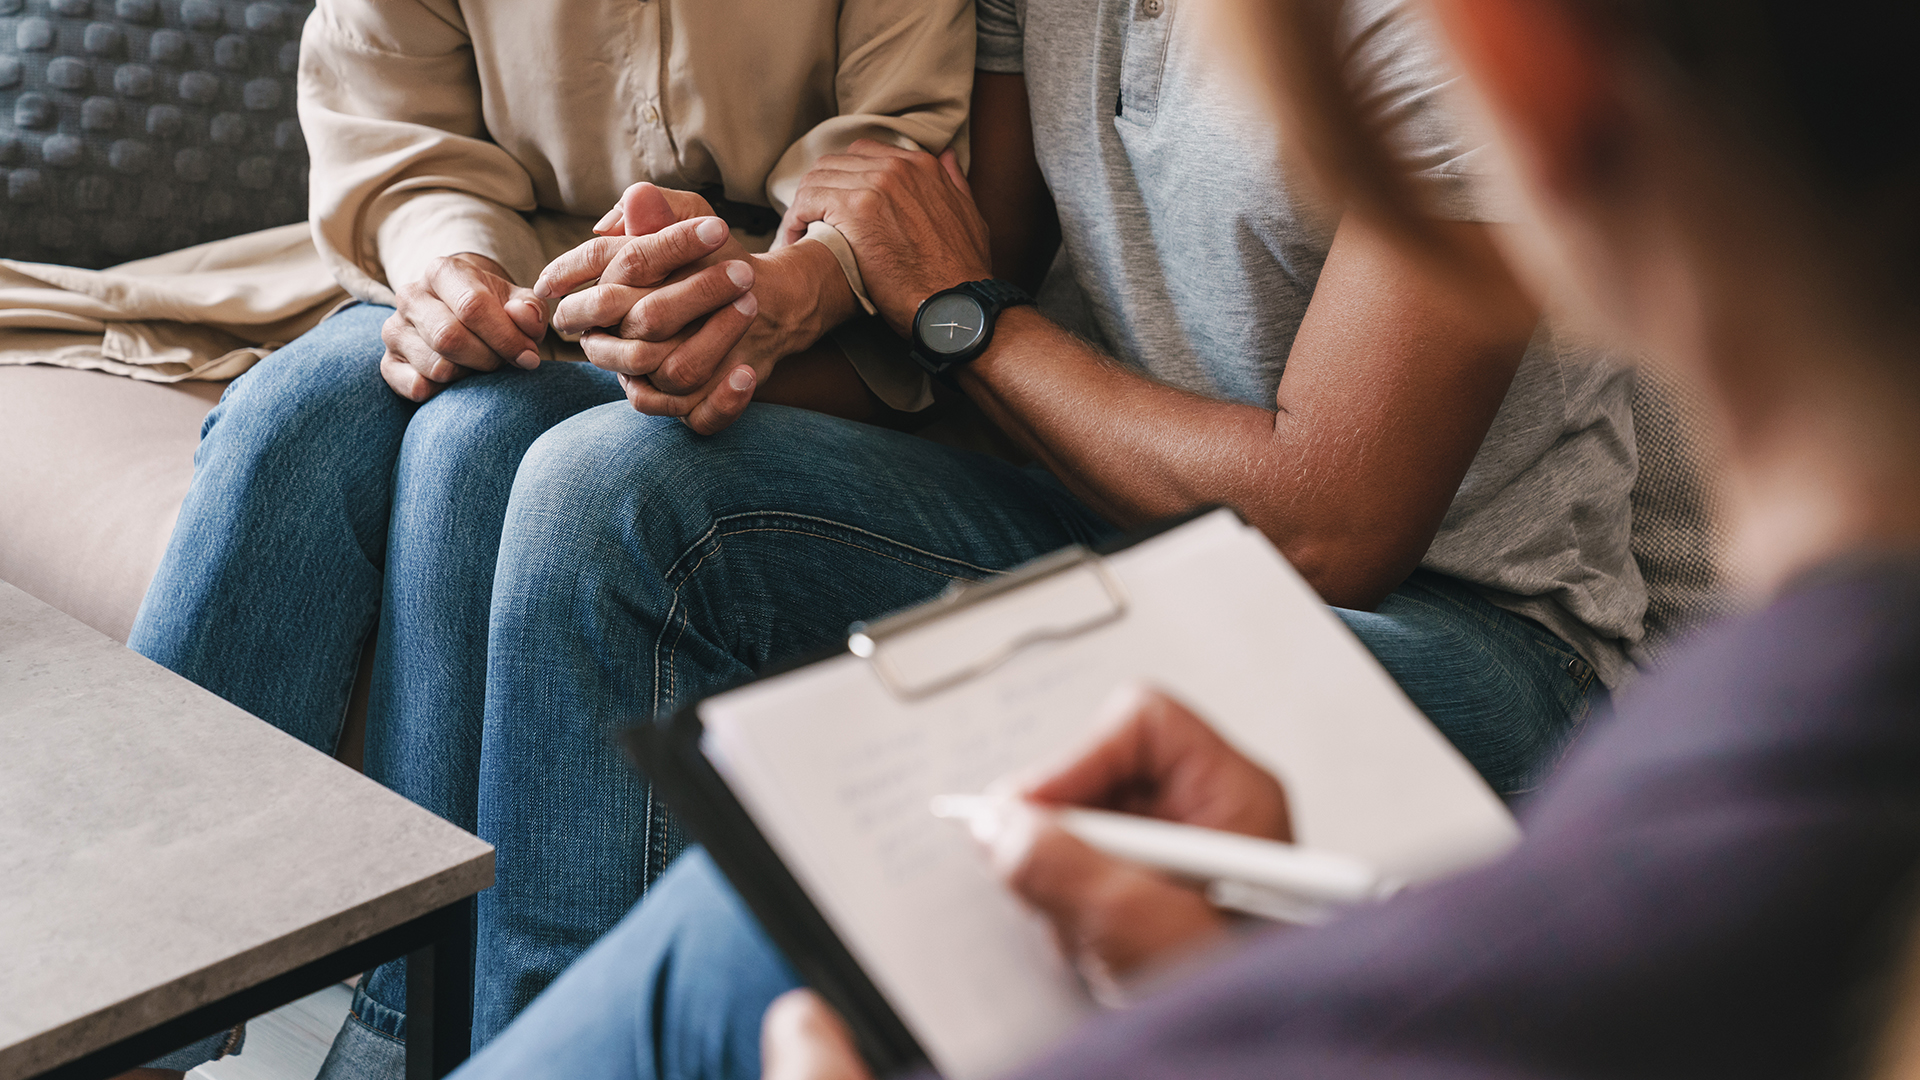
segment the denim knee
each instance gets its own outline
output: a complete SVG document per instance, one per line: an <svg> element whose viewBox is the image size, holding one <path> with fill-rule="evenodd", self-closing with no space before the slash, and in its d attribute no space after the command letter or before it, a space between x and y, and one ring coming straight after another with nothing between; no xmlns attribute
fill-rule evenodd
<svg viewBox="0 0 1920 1080"><path fill-rule="evenodd" d="M696 849L679 859L623 920L590 948L493 1041L455 1074L457 1080L553 1075L624 1080L666 1080L687 1077L756 1077L760 1075L759 1038L761 1015L776 996L800 984L797 977L705 853Z"/></svg>

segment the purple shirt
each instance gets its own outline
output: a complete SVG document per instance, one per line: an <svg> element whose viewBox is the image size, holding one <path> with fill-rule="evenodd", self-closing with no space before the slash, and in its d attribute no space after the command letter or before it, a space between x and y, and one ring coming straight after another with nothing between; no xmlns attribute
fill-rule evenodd
<svg viewBox="0 0 1920 1080"><path fill-rule="evenodd" d="M1037 1078L1446 1077L1805 1077L1855 1072L1880 1020L1866 982L1885 973L1915 912L1912 878L1920 864L1920 559L1848 563L1806 577L1763 612L1718 626L1621 699L1615 719L1599 722L1548 790L1526 809L1524 842L1501 863L1413 893L1320 930L1274 932L1142 1006L1100 1021L1021 1075Z"/></svg>

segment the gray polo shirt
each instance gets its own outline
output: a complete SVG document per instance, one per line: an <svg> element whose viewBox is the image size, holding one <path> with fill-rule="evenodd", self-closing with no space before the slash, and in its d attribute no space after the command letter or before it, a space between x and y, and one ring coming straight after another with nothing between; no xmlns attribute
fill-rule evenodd
<svg viewBox="0 0 1920 1080"><path fill-rule="evenodd" d="M1048 314L1155 379L1209 396L1270 408L1337 222L1289 182L1274 128L1202 34L1193 0L977 0L980 70L1026 75L1038 159L1059 210L1064 246L1040 299ZM1629 493L1637 469L1630 411L1631 369L1543 329L1532 345L1422 564L1477 585L1496 605L1540 621L1578 650L1610 686L1632 673L1628 653L1640 638L1647 593L1629 549ZM1441 104L1450 75L1423 25L1396 0L1355 0L1348 13L1350 77L1369 111L1380 117L1441 214L1468 221L1497 218L1476 165L1482 156Z"/></svg>

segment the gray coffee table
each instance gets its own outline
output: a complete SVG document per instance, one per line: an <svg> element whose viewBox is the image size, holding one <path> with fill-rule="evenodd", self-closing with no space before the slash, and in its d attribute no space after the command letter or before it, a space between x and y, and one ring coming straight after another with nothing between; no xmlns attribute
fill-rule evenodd
<svg viewBox="0 0 1920 1080"><path fill-rule="evenodd" d="M0 1079L108 1077L395 957L408 956L408 1080L442 1076L467 1055L471 1017L471 912L473 895L493 882L492 847L5 583L0 582Z"/></svg>

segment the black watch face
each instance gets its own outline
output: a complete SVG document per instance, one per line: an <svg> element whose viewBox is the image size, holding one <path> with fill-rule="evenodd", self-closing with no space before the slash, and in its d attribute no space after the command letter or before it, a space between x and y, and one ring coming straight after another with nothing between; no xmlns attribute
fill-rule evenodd
<svg viewBox="0 0 1920 1080"><path fill-rule="evenodd" d="M987 319L985 310L979 301L964 293L948 293L937 296L928 303L922 312L916 330L921 346L926 350L940 357L957 355L965 352L981 340L985 333Z"/></svg>

